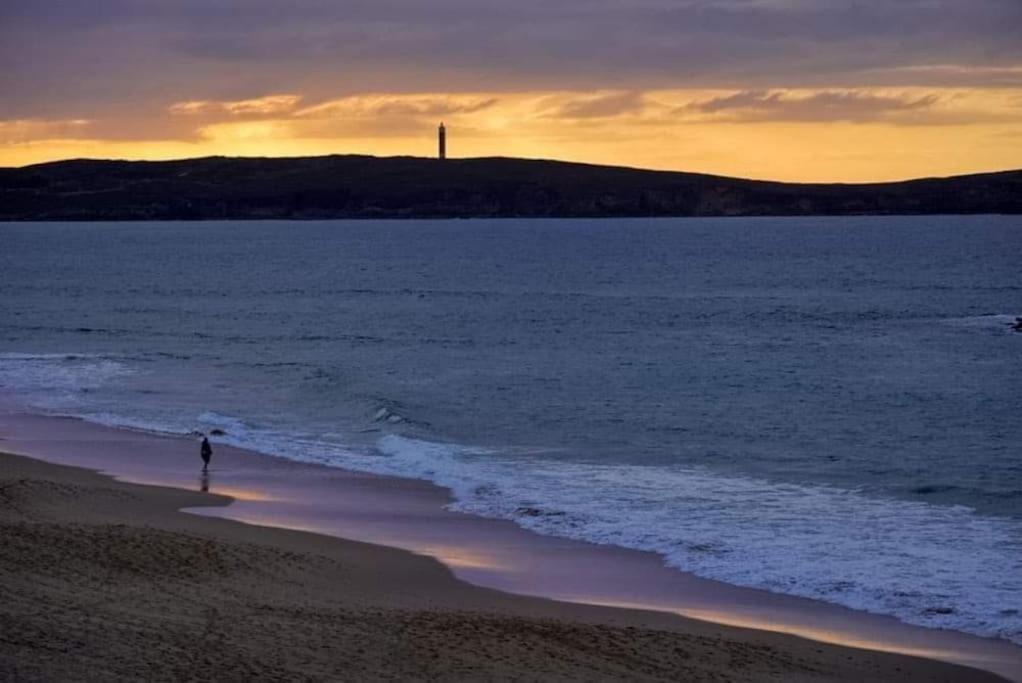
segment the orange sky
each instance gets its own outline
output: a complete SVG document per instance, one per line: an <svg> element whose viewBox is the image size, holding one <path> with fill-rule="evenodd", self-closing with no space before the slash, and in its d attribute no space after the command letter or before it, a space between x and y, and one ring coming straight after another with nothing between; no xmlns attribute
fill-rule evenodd
<svg viewBox="0 0 1022 683"><path fill-rule="evenodd" d="M16 166L67 158L169 159L210 155L435 154L435 126L446 121L450 157L521 156L798 181L874 181L1021 168L1022 157L1022 4L1012 0L725 0L521 1L513 6L484 0L435 0L428 7L403 0L329 3L295 0L286 7L270 0L158 3L106 0L95 7L10 0L0 13L0 166Z"/></svg>
<svg viewBox="0 0 1022 683"><path fill-rule="evenodd" d="M1022 89L897 89L736 91L688 90L436 94L431 93L348 96L307 106L299 94L278 94L238 101L180 100L150 120L125 124L141 128L132 140L103 138L102 120L21 120L0 122L0 165L15 166L72 157L162 159L214 155L278 156L341 153L432 155L435 151L435 126L442 117L449 128L449 155L462 157L496 155L562 159L796 181L864 181L953 174L1022 167Z"/></svg>

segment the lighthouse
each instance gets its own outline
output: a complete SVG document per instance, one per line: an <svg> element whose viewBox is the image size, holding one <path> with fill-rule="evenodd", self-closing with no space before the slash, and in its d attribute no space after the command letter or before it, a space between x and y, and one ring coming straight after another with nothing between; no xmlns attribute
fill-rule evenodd
<svg viewBox="0 0 1022 683"><path fill-rule="evenodd" d="M441 161L446 158L446 130L443 122L441 122L438 129L438 157Z"/></svg>

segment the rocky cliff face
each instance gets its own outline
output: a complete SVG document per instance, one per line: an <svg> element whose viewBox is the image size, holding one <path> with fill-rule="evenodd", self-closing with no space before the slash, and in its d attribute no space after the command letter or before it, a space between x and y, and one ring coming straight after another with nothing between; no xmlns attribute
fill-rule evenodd
<svg viewBox="0 0 1022 683"><path fill-rule="evenodd" d="M403 157L328 156L300 158L208 158L162 162L75 160L0 170L0 220L85 220L331 218L552 217L923 214L1022 213L1022 171L864 185L774 183L687 173L665 172L549 161L500 158L444 160Z"/></svg>

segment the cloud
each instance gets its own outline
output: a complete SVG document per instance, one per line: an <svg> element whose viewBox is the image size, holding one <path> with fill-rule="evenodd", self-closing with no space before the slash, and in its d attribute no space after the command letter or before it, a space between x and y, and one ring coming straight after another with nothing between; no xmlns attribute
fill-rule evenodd
<svg viewBox="0 0 1022 683"><path fill-rule="evenodd" d="M218 102L205 100L182 101L173 104L167 109L171 114L191 116L224 113L236 116L245 115L278 115L293 110L298 103L302 99L300 95L288 94L278 94L243 100Z"/></svg>
<svg viewBox="0 0 1022 683"><path fill-rule="evenodd" d="M868 92L828 90L806 94L780 91L746 90L691 103L682 108L682 112L695 112L711 115L717 120L729 122L825 122L830 121L863 122L896 120L901 115L929 110L941 102L941 97L934 93L913 96L878 94Z"/></svg>
<svg viewBox="0 0 1022 683"><path fill-rule="evenodd" d="M579 119L611 117L641 111L645 105L643 93L637 92L622 92L586 97L570 101L556 108L550 115L559 118Z"/></svg>
<svg viewBox="0 0 1022 683"><path fill-rule="evenodd" d="M354 118L369 117L392 118L431 118L479 112L495 105L498 101L496 97L468 95L421 94L365 94L330 100L315 106L304 109L295 114L300 117L343 117Z"/></svg>
<svg viewBox="0 0 1022 683"><path fill-rule="evenodd" d="M459 123L459 132L464 136L473 126L473 117L498 105L499 98L487 95L411 94L361 94L332 99L299 109L293 106L300 100L297 95L269 96L238 102L183 101L171 106L169 111L180 119L188 118L193 121L194 137L205 140L308 139L347 139L354 138L375 139L429 135L440 118Z"/></svg>
<svg viewBox="0 0 1022 683"><path fill-rule="evenodd" d="M0 6L0 118L95 118L126 107L161 107L177 102L243 102L266 93L299 92L313 102L335 97L337 92L520 92L530 90L623 91L675 88L766 90L782 88L846 88L923 85L938 86L1022 85L1021 1L1017 0L524 0L512 3L489 0L348 0L339 3L326 0L176 0L172 2L109 0L99 3L4 0Z"/></svg>
<svg viewBox="0 0 1022 683"><path fill-rule="evenodd" d="M19 119L15 120L0 121L0 144L15 144L34 141L40 139L63 139L78 138L86 134L92 122L84 119L60 120L45 120Z"/></svg>
<svg viewBox="0 0 1022 683"><path fill-rule="evenodd" d="M863 73L863 77L880 85L886 84L897 85L914 84L922 86L943 87L1022 88L1022 66L974 66L955 64L927 64L912 66L892 66L873 69Z"/></svg>

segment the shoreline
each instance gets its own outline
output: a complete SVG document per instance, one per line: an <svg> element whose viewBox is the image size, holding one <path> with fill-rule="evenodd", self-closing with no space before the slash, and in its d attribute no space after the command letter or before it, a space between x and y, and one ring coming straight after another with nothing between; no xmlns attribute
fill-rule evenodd
<svg viewBox="0 0 1022 683"><path fill-rule="evenodd" d="M1022 681L1022 649L1009 643L955 632L906 625L894 618L864 613L822 602L732 586L665 567L659 555L538 535L506 521L486 519L443 509L452 500L446 490L426 482L360 473L293 461L218 444L207 485L210 492L226 494L235 500L225 507L189 507L187 511L206 518L225 518L252 524L297 529L339 538L399 548L440 561L459 579L482 588L573 603L650 610L713 623L795 635L818 642L919 656L980 668ZM196 445L190 439L101 426L78 419L7 413L0 416L0 449L52 462L103 471L124 481L196 490L202 488Z"/></svg>
<svg viewBox="0 0 1022 683"><path fill-rule="evenodd" d="M182 507L231 505L230 497L164 487L124 483L92 471L0 452L0 525L5 533L0 586L0 678L15 680L291 680L466 680L609 680L860 681L1003 681L991 673L926 659L830 646L790 636L710 624L663 613L564 603L509 594L465 584L437 561L389 547L181 512Z"/></svg>

